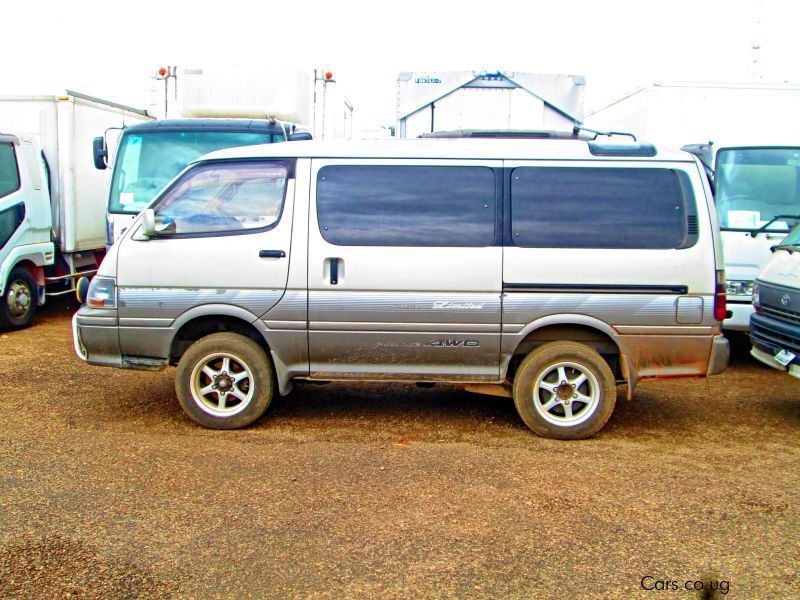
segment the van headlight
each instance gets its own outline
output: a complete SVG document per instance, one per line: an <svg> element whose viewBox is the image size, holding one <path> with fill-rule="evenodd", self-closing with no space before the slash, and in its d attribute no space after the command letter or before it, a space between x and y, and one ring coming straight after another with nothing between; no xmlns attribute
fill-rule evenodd
<svg viewBox="0 0 800 600"><path fill-rule="evenodd" d="M102 308L116 308L117 304L116 297L116 283L114 278L101 276L96 276L91 281L87 295L87 305L91 307Z"/></svg>
<svg viewBox="0 0 800 600"><path fill-rule="evenodd" d="M753 294L753 289L754 285L753 281L739 280L727 280L726 285L726 296L740 296L751 297Z"/></svg>
<svg viewBox="0 0 800 600"><path fill-rule="evenodd" d="M760 297L760 286L757 284L753 284L753 304L755 312L760 313L762 312L761 308Z"/></svg>

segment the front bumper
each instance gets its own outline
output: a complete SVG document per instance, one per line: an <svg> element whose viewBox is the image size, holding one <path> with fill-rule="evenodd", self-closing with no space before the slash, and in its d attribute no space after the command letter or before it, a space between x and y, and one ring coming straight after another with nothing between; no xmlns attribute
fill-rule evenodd
<svg viewBox="0 0 800 600"><path fill-rule="evenodd" d="M773 355L781 350L786 350L800 356L800 324L777 319L766 315L754 313L751 318L750 338L754 346L765 352Z"/></svg>
<svg viewBox="0 0 800 600"><path fill-rule="evenodd" d="M796 358L792 362L785 366L775 359L775 355L782 350L786 350L800 357L800 324L789 322L761 314L753 313L751 320L750 338L753 345L751 355L764 364L780 371L788 371L790 375L800 378L800 358Z"/></svg>
<svg viewBox="0 0 800 600"><path fill-rule="evenodd" d="M96 365L122 367L123 363L120 348L118 323L116 311L90 308L82 306L72 319L73 345L78 358L92 364Z"/></svg>
<svg viewBox="0 0 800 600"><path fill-rule="evenodd" d="M747 332L750 328L750 318L754 311L753 306L751 302L743 303L745 302L732 301L729 299L727 303L727 308L732 314L731 318L725 319L722 325L723 329L734 331L742 331Z"/></svg>
<svg viewBox="0 0 800 600"><path fill-rule="evenodd" d="M81 360L86 361L87 359L87 354L80 337L77 318L78 318L77 312L72 319L72 327L73 343L76 354Z"/></svg>

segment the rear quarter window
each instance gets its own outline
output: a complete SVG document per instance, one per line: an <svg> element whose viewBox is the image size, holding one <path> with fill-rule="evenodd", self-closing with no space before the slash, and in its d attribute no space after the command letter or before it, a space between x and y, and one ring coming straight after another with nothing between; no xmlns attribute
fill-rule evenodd
<svg viewBox="0 0 800 600"><path fill-rule="evenodd" d="M684 173L667 168L533 167L514 168L511 178L511 239L516 246L536 248L658 249L684 248L693 245L697 237L697 219L695 202L688 179Z"/></svg>

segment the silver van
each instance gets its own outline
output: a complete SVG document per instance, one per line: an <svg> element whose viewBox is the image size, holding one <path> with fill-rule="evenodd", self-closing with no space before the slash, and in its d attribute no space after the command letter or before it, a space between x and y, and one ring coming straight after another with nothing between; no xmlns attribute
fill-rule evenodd
<svg viewBox="0 0 800 600"><path fill-rule="evenodd" d="M154 199L110 250L73 321L75 352L91 364L147 370L176 365L176 396L189 417L204 426L222 429L244 427L262 416L276 393L288 395L295 380L379 380L462 383L470 391L512 396L521 419L537 434L558 439L586 438L601 429L614 410L617 383L626 383L629 399L641 378L715 375L727 368L728 346L719 326L726 313L722 250L710 189L697 159L680 151L659 151L647 144L613 144L580 140L422 139L372 142L304 142L231 149L208 154L192 163Z"/></svg>

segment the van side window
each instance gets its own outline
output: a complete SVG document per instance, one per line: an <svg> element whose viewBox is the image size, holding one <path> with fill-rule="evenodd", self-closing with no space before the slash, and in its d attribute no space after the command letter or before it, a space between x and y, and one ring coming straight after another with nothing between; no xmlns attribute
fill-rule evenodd
<svg viewBox="0 0 800 600"><path fill-rule="evenodd" d="M200 165L187 172L153 207L157 217L165 224L169 224L168 232L173 235L227 233L269 228L279 221L283 205L288 169L282 164L259 162L227 162Z"/></svg>
<svg viewBox="0 0 800 600"><path fill-rule="evenodd" d="M25 217L25 205L20 203L0 211L0 251L2 249L22 223Z"/></svg>
<svg viewBox="0 0 800 600"><path fill-rule="evenodd" d="M677 171L660 168L583 168L561 167L521 167L513 170L511 180L511 239L515 245L534 248L661 249L683 248L693 244L696 237L696 211L688 183L683 185Z"/></svg>
<svg viewBox="0 0 800 600"><path fill-rule="evenodd" d="M319 172L317 180L317 211L320 230L324 240L337 245L372 246L469 247L489 246L494 242L496 205L495 174L491 168L463 166L394 166L345 165L324 167Z"/></svg>
<svg viewBox="0 0 800 600"><path fill-rule="evenodd" d="M15 152L13 143L0 143L0 197L8 195L20 188L20 181Z"/></svg>

